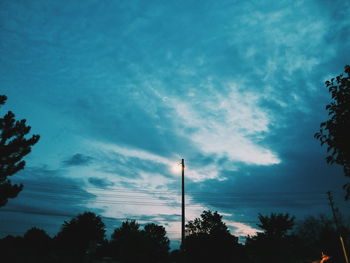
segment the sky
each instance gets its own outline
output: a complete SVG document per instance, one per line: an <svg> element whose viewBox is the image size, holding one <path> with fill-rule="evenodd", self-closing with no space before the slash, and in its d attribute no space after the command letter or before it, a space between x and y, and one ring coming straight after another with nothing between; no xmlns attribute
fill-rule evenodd
<svg viewBox="0 0 350 263"><path fill-rule="evenodd" d="M33 133L42 136L26 159L26 168L11 178L13 182L24 184L24 191L0 210L0 236L22 234L33 225L42 228L52 235L58 232L63 222L86 210L100 214L107 226L108 235L125 219L136 219L141 225L152 222L164 225L174 247L178 246L181 228L181 170L178 162L185 158L186 220L192 220L208 209L219 212L234 235L241 237L257 233L257 213L287 212L301 219L309 215L330 214L326 191L333 191L337 206L344 214L350 205L343 201L342 185L346 182L340 167L325 164L326 151L313 136L319 129L319 123L327 119L325 107L331 100L323 82L342 73L350 57L350 2L325 0L245 1L224 0L212 1L183 0L173 1L117 1L86 0L68 1L35 1L5 0L0 2L0 93L8 96L7 103L0 110L2 116L10 109L18 119L26 119Z"/></svg>

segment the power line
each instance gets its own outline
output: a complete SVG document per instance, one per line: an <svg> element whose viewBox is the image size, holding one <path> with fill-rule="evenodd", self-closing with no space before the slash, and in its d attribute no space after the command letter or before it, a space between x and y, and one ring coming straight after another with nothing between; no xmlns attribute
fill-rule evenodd
<svg viewBox="0 0 350 263"><path fill-rule="evenodd" d="M85 196L71 196L53 195L50 193L44 195L46 200L47 199L65 201L75 201L100 203L105 204L114 204L137 205L162 206L173 207L180 207L179 201L174 200L154 199L148 199L142 198L143 201L133 200L134 196L125 196L121 197L115 196L109 196L114 200L104 199L97 199L91 200L87 197L83 198ZM317 205L324 205L324 201L323 203L322 200L310 199L303 199L299 200L289 199L283 200L267 199L233 200L214 200L198 199L196 204L188 204L187 206L191 207L214 206L228 206L232 208L238 205L245 205L249 206L260 205L302 205L310 204ZM38 196L42 196L42 193L33 193L28 195L34 197ZM204 203L202 204L198 204L199 203Z"/></svg>
<svg viewBox="0 0 350 263"><path fill-rule="evenodd" d="M143 199L146 197L151 198L149 197L158 198L163 198L166 200L174 197L169 197L169 193L165 196L160 195L156 195L152 193L145 192L136 194L131 191L123 191L126 193L132 193L132 195L122 194L124 192L117 192L116 194L112 193L106 193L104 189L103 192L98 194L98 195L90 193L92 195L96 196L111 197L115 198L120 197L132 198L139 199L137 198ZM239 198L244 198L244 200L265 200L274 199L277 197L267 195L258 197L254 196L236 195L229 195L223 196L218 195L214 196L207 196L195 197L191 200L200 200L198 201L213 200L219 199L221 200L225 199L232 200ZM313 196L303 197L299 195L296 197L289 197L295 200L319 200L321 197ZM38 191L38 189L27 189L26 193L43 193L54 194L56 193L48 190L48 191L43 191L42 189ZM64 193L60 192L55 192L62 196L74 193L78 195L86 195L86 192L74 191ZM289 196L281 195L280 198L288 198Z"/></svg>
<svg viewBox="0 0 350 263"><path fill-rule="evenodd" d="M131 196L137 198L144 198L145 196L160 197L164 197L168 198L173 197L177 197L180 198L180 196L174 195L170 195L170 197L169 197L169 193L164 193L164 195L157 195L153 193L134 193L130 191L126 192L119 192L113 193L107 192L106 194L106 190L102 190L104 191L100 193L90 193L91 195L106 196L113 196L111 197L124 196L129 197ZM269 195L257 197L256 196L234 195L216 195L214 196L209 196L193 197L193 199L203 198L208 199L233 199L237 198L254 199L269 199L276 198L276 196L269 196ZM281 195L278 197L289 198L294 198L299 197L299 199L318 199L321 197L317 196L307 196L305 197L298 195L290 197L290 196ZM45 191L38 189L26 189L27 191L25 192L29 192L56 193L48 190L50 190L51 189L43 190ZM58 193L64 195L74 193L82 195L86 195L86 193L85 192L75 191L69 191L71 192L66 192L64 193L60 192L55 192ZM130 194L125 194L128 193Z"/></svg>
<svg viewBox="0 0 350 263"><path fill-rule="evenodd" d="M181 205L178 200L153 198L142 198L142 201L136 199L132 196L116 196L110 195L109 199L97 197L92 198L79 195L63 195L56 193L31 192L25 194L31 198L42 197L46 198L43 200L59 200L65 202L75 201L81 203L97 203L114 205L113 204L127 205L158 206L177 208ZM223 200L208 200L204 199L192 200L192 203L188 204L189 207L201 207L205 206L207 207L238 208L241 206L246 206L247 208L251 208L269 206L269 207L273 206L277 207L282 206L291 206L320 205L324 206L325 204L322 200L306 199L263 199L259 199Z"/></svg>
<svg viewBox="0 0 350 263"><path fill-rule="evenodd" d="M223 192L196 191L187 191L188 194L193 195L202 194L206 194L218 196L218 195L223 196L249 196L253 194L256 195L262 195L266 196L281 195L324 195L325 190L319 190L315 191L285 191L271 192L273 191L265 192L260 192L252 191L252 193L243 192L239 193ZM88 190L95 190L116 192L120 192L143 193L147 194L154 193L165 193L169 194L170 193L177 194L181 195L181 192L177 190L173 190L169 189L165 190L156 190L151 188L141 187L144 189L139 189L131 188L131 189L112 187L93 187L89 186L83 187L67 184L63 184L59 183L60 184L50 184L59 187L60 191L63 187L66 188L77 189L81 191ZM40 183L36 182L34 186L40 186L37 188L45 188L51 190L59 190L48 186L44 183Z"/></svg>
<svg viewBox="0 0 350 263"><path fill-rule="evenodd" d="M70 217L76 217L76 214L48 211L39 211L31 209L26 209L26 210L2 208L0 211L0 213L7 212L15 213L34 214L48 216ZM179 222L179 220L177 219L170 219L172 218L166 219L144 218L131 216L121 217L113 217L99 216L103 219L108 220L132 220L139 221L160 222ZM234 222L241 223L245 223L254 224L259 223L256 221L238 220ZM180 217L180 215L174 215L176 216ZM179 233L179 231L176 232Z"/></svg>

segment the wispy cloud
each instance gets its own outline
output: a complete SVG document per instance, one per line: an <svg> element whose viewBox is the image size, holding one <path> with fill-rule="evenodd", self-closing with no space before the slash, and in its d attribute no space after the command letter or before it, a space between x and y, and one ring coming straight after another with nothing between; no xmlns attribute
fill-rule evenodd
<svg viewBox="0 0 350 263"><path fill-rule="evenodd" d="M258 94L249 92L245 92L234 84L230 84L230 92L227 94L209 94L210 99L208 98L193 99L194 105L177 99L170 99L178 117L179 122L178 126L182 134L187 136L194 141L200 150L207 154L215 154L221 157L227 157L233 161L241 162L260 165L271 165L280 163L279 159L275 153L259 144L269 130L269 117L267 113L258 106L259 98Z"/></svg>
<svg viewBox="0 0 350 263"><path fill-rule="evenodd" d="M263 232L257 228L254 228L248 225L243 223L225 220L224 219L225 224L230 228L233 234L239 237L245 237L249 235L252 236L259 232Z"/></svg>

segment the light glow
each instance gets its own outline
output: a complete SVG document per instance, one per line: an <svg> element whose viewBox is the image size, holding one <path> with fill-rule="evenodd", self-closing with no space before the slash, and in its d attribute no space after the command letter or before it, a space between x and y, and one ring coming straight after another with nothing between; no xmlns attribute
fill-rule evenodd
<svg viewBox="0 0 350 263"><path fill-rule="evenodd" d="M181 163L174 163L176 164L172 164L170 167L170 170L172 174L177 175L181 175L182 170L182 166Z"/></svg>

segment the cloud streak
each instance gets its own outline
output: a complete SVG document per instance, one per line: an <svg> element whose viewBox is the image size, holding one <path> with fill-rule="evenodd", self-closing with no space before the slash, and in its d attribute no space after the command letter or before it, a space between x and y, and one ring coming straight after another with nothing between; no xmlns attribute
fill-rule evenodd
<svg viewBox="0 0 350 263"><path fill-rule="evenodd" d="M237 88L233 87L231 92L227 96L219 95L215 97L210 97L210 101L202 103L194 109L190 105L175 99L172 104L180 121L178 126L183 125L182 133L185 134L194 141L200 150L207 154L215 154L221 157L228 157L230 160L252 164L263 165L271 165L281 163L276 155L268 149L259 146L258 142L262 140L268 130L269 119L266 113L257 106L258 99L256 94L242 92L238 93Z"/></svg>

